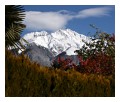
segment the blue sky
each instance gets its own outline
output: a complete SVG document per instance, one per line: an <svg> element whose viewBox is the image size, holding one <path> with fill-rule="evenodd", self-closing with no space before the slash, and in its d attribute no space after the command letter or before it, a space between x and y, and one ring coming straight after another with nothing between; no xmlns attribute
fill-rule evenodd
<svg viewBox="0 0 120 102"><path fill-rule="evenodd" d="M101 29L101 30L111 34L114 33L115 33L115 6L113 5L75 5L24 5L24 7L26 15L24 22L25 25L26 23L26 28L23 32L23 35L30 32L39 31L44 30L50 32L55 32L56 30L69 28L70 29L82 34L86 35L90 32L91 36L94 32L95 34L95 29L91 28L90 25L91 24L97 25L95 26Z"/></svg>

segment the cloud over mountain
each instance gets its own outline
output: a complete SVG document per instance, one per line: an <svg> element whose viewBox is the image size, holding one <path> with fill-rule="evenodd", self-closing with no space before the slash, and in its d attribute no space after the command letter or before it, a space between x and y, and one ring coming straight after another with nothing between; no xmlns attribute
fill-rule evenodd
<svg viewBox="0 0 120 102"><path fill-rule="evenodd" d="M26 17L24 22L27 26L27 29L36 30L42 30L55 31L62 28L65 28L69 21L73 19L81 19L91 17L96 17L109 16L112 9L111 7L107 7L103 6L105 7L91 8L82 10L78 12L73 12L65 10L51 12L47 12L33 11L27 11L26 13Z"/></svg>

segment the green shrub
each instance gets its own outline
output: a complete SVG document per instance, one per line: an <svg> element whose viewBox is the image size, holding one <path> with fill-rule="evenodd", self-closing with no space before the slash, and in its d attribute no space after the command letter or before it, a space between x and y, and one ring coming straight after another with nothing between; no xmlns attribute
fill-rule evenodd
<svg viewBox="0 0 120 102"><path fill-rule="evenodd" d="M56 97L56 96L63 97L68 96L75 97L88 97L93 96L91 97L100 96L111 96L111 97L115 96L115 85L114 78L111 76L104 76L100 75L90 74L89 75L80 73L74 70L63 71L59 69L52 70L54 69L50 68L46 68L41 66L36 63L32 62L26 57L24 55L20 56L16 56L11 53L11 52L6 50L5 61L5 96L8 97L10 96L17 97L15 96L19 97L24 96L22 97L31 96L36 96L43 97L47 96Z"/></svg>

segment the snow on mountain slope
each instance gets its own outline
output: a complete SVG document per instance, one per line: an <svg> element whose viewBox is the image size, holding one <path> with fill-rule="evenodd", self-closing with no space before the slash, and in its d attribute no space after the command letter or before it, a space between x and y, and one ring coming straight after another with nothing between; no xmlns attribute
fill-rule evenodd
<svg viewBox="0 0 120 102"><path fill-rule="evenodd" d="M34 43L33 42L37 45L39 45L49 49L55 56L59 54L64 51L66 51L66 54L69 55L75 55L74 51L80 49L84 44L85 43L81 40L84 40L88 42L90 41L90 38L84 35L78 33L69 29L61 29L55 32L50 34L45 31L37 32L28 33L22 37L30 43Z"/></svg>

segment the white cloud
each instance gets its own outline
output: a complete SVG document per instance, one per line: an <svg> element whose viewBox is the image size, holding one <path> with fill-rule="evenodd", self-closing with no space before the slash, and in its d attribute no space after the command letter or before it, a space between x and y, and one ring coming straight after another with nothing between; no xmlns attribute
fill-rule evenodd
<svg viewBox="0 0 120 102"><path fill-rule="evenodd" d="M44 30L55 31L59 29L64 28L70 20L77 18L78 19L90 17L95 17L108 16L111 10L111 8L109 7L101 7L99 8L93 8L82 10L76 13L77 12L66 11L68 10L63 10L55 12L46 12L30 11L26 12L26 17L24 23L26 24L27 28L27 29L36 30Z"/></svg>
<svg viewBox="0 0 120 102"><path fill-rule="evenodd" d="M76 17L78 18L82 18L93 17L98 17L105 16L109 16L109 14L111 10L111 8L109 7L100 7L98 8L93 8L87 9L80 11Z"/></svg>
<svg viewBox="0 0 120 102"><path fill-rule="evenodd" d="M62 14L63 12L62 13L58 12L43 12L29 11L30 12L26 12L25 24L26 24L28 29L41 30L48 30L52 31L65 27L65 26L67 23L72 17L66 13L64 14Z"/></svg>

